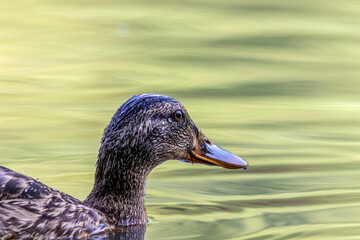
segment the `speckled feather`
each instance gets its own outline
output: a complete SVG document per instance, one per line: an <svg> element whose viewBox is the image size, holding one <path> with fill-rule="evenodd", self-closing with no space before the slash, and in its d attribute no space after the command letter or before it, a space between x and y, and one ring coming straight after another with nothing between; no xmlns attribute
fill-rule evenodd
<svg viewBox="0 0 360 240"><path fill-rule="evenodd" d="M27 239L45 239L71 236L76 237L86 237L104 231L109 228L102 213L85 205L79 200L59 191L53 189L29 177L0 166L0 235L2 239L12 238Z"/></svg>
<svg viewBox="0 0 360 240"><path fill-rule="evenodd" d="M126 226L145 226L148 221L144 201L147 176L154 167L169 159L183 159L195 145L195 137L198 132L198 128L191 120L184 107L177 101L167 96L151 94L145 94L132 97L119 108L104 131L98 156L93 189L87 198L83 201L78 200L66 194L53 189L31 178L0 166L0 238L43 239L65 237L86 238L91 235ZM184 117L179 121L174 121L174 112L179 109L184 113ZM135 228L130 234L144 234L143 228Z"/></svg>

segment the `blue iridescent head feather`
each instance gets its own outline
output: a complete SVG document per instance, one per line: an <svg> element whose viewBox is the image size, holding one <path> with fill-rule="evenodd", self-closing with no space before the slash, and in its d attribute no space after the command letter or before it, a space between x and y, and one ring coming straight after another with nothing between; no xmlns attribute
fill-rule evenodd
<svg viewBox="0 0 360 240"><path fill-rule="evenodd" d="M149 94L135 95L128 100L117 110L109 124L111 125L111 130L115 130L119 128L119 123L125 120L131 115L136 116L138 112L145 112L150 108L154 107L157 103L166 102L171 102L178 103L178 101L168 96L156 94L150 94L152 93Z"/></svg>

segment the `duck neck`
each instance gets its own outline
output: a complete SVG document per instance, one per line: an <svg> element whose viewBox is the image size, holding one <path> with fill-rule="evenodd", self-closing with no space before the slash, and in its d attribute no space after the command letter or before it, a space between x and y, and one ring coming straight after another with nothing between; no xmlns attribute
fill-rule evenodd
<svg viewBox="0 0 360 240"><path fill-rule="evenodd" d="M123 165L124 161L117 158L112 160L102 161L105 159L99 159L97 165L94 184L93 188L91 192L84 202L89 206L99 210L105 214L110 224L122 226L137 225L146 224L148 220L144 203L145 201L146 181L151 169L142 168L141 166L136 167ZM125 162L137 162L129 159Z"/></svg>

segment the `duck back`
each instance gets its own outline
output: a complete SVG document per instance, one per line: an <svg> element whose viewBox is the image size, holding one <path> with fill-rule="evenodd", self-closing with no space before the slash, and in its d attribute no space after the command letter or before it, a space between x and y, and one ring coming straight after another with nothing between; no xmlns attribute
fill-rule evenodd
<svg viewBox="0 0 360 240"><path fill-rule="evenodd" d="M105 218L102 213L83 204L83 202L64 193L51 188L30 177L18 173L4 167L0 167L0 239L11 239L15 238L20 239L41 239L56 238L64 236L80 238L99 233L109 229Z"/></svg>

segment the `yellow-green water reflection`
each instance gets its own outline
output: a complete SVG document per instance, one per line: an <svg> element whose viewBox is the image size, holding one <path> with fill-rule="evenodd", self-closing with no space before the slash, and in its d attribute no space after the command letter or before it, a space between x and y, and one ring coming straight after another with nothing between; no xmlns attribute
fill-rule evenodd
<svg viewBox="0 0 360 240"><path fill-rule="evenodd" d="M360 71L360 3L356 1L201 1L23 1L5 1L1 3L0 28L0 164L36 178L51 186L81 199L85 198L92 186L94 167L102 131L117 108L132 95L147 92L166 94L176 98L186 106L192 118L212 141L248 160L250 167L247 172L242 172L170 161L154 170L148 182L147 199L148 214L154 220L147 228L145 239L353 239L360 235L360 164L359 160L360 118Z"/></svg>

